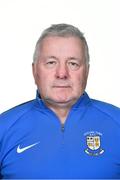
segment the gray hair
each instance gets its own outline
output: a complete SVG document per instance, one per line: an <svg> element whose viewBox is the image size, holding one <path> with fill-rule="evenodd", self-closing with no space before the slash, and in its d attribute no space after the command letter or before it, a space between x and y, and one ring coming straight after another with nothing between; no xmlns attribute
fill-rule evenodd
<svg viewBox="0 0 120 180"><path fill-rule="evenodd" d="M34 53L33 58L33 63L37 61L39 57L40 51L40 45L45 37L49 37L47 36L52 37L56 36L63 37L77 37L84 43L85 49L85 53L86 63L89 64L89 50L86 39L85 38L83 33L76 27L72 25L66 24L56 24L52 25L43 31L43 32L38 40L36 44Z"/></svg>

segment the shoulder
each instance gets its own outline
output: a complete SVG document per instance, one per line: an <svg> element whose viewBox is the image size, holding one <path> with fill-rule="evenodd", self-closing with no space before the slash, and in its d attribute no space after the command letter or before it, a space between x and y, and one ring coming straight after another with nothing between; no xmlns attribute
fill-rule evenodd
<svg viewBox="0 0 120 180"><path fill-rule="evenodd" d="M118 121L120 124L120 108L111 104L101 101L93 99L91 99L92 106L99 111L101 111L101 113L103 113L110 117L116 121Z"/></svg>
<svg viewBox="0 0 120 180"><path fill-rule="evenodd" d="M17 120L18 119L31 110L34 105L34 102L36 101L32 100L27 102L26 102L10 109L6 111L1 114L0 115L0 130L1 128L0 132L1 131L5 129L7 129L13 125Z"/></svg>
<svg viewBox="0 0 120 180"><path fill-rule="evenodd" d="M0 113L0 118L8 116L14 115L18 114L16 115L22 114L32 108L34 103L34 100L32 100L27 102L26 102L16 106L6 111L1 114Z"/></svg>

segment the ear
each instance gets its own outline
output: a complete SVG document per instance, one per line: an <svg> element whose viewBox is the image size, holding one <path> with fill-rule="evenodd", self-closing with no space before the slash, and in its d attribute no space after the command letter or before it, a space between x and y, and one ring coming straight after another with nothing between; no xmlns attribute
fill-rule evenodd
<svg viewBox="0 0 120 180"><path fill-rule="evenodd" d="M87 64L87 70L86 72L87 78L89 74L90 64Z"/></svg>
<svg viewBox="0 0 120 180"><path fill-rule="evenodd" d="M36 68L35 63L32 63L32 71L35 82L36 82Z"/></svg>
<svg viewBox="0 0 120 180"><path fill-rule="evenodd" d="M90 64L88 64L88 73L89 75Z"/></svg>

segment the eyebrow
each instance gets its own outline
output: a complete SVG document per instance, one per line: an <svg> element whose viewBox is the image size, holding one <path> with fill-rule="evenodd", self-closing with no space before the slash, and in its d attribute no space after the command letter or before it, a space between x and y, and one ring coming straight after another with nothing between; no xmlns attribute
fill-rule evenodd
<svg viewBox="0 0 120 180"><path fill-rule="evenodd" d="M76 60L80 61L82 59L75 57L68 57L68 60Z"/></svg>
<svg viewBox="0 0 120 180"><path fill-rule="evenodd" d="M57 60L59 59L55 56L48 56L45 58L49 59L53 59Z"/></svg>

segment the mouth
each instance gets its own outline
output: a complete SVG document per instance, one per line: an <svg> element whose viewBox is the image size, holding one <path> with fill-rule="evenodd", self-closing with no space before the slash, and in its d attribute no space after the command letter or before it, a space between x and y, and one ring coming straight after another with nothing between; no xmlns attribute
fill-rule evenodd
<svg viewBox="0 0 120 180"><path fill-rule="evenodd" d="M62 88L66 88L64 89L69 88L71 87L69 86L53 86L53 88L59 88L57 89Z"/></svg>

